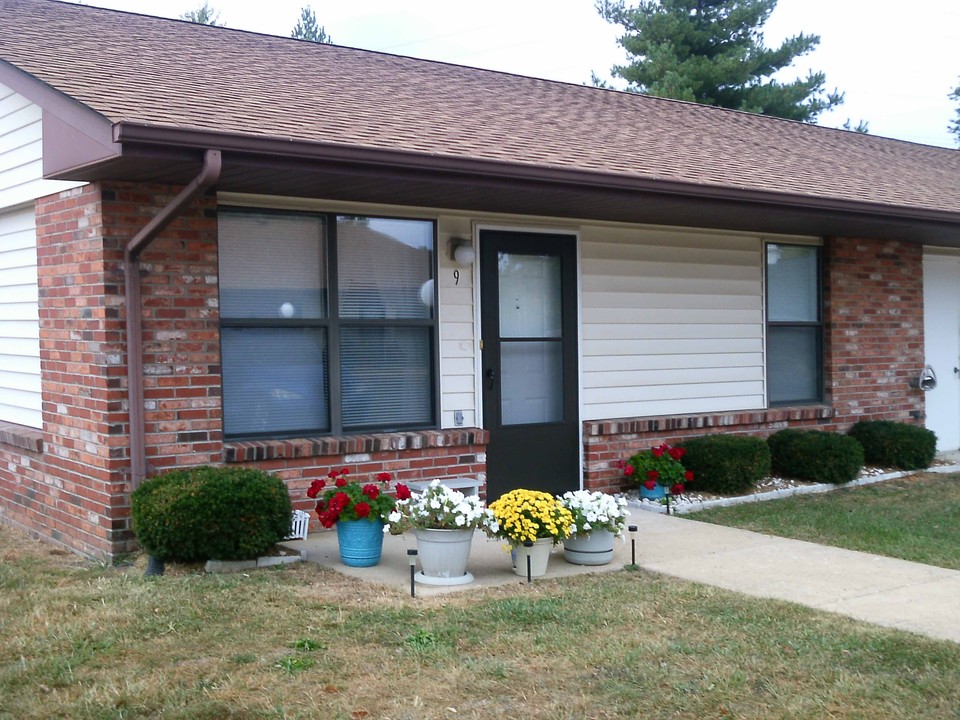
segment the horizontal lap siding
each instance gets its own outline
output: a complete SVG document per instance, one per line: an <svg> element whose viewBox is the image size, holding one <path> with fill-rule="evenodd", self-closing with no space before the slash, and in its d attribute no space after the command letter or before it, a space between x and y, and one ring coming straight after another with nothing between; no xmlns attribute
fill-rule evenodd
<svg viewBox="0 0 960 720"><path fill-rule="evenodd" d="M762 244L760 237L739 236L640 228L634 229L585 227L582 233L582 360L584 420L707 412L725 412L765 406L763 355Z"/></svg>
<svg viewBox="0 0 960 720"><path fill-rule="evenodd" d="M43 196L79 185L80 183L44 180L42 176L42 116L40 108L0 83L0 209L22 204Z"/></svg>
<svg viewBox="0 0 960 720"><path fill-rule="evenodd" d="M0 420L36 428L42 427L41 403L36 231L32 200L79 184L44 180L42 176L42 115L39 107L0 83Z"/></svg>
<svg viewBox="0 0 960 720"><path fill-rule="evenodd" d="M477 336L473 267L460 267L449 257L450 238L471 239L473 226L468 218L444 216L438 222L438 264L441 408L441 427L448 429L456 428L456 412L461 411L463 415L462 427L479 427L480 421L476 391L476 358Z"/></svg>
<svg viewBox="0 0 960 720"><path fill-rule="evenodd" d="M37 278L36 234L33 208L21 208L16 210L0 211L0 420L36 428L42 427L38 299Z"/></svg>

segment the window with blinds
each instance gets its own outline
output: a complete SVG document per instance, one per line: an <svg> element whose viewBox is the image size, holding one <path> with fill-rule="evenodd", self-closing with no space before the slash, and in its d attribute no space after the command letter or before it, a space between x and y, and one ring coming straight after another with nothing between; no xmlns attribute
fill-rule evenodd
<svg viewBox="0 0 960 720"><path fill-rule="evenodd" d="M219 243L224 430L226 437L281 437L434 427L436 423L436 358L437 326L434 309L435 227L433 221L242 210L220 210Z"/></svg>
<svg viewBox="0 0 960 720"><path fill-rule="evenodd" d="M770 405L822 401L822 335L820 269L820 249L815 246L772 244L766 245L766 289L767 311L766 345L768 401Z"/></svg>

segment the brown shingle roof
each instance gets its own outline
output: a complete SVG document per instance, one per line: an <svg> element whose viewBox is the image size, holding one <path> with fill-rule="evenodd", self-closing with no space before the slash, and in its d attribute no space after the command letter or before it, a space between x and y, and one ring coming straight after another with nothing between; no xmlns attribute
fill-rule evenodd
<svg viewBox="0 0 960 720"><path fill-rule="evenodd" d="M129 122L176 128L384 149L464 159L501 161L520 165L593 171L621 177L671 181L813 198L960 213L960 152L698 105L352 49L43 0L0 0L0 58L116 122Z"/></svg>

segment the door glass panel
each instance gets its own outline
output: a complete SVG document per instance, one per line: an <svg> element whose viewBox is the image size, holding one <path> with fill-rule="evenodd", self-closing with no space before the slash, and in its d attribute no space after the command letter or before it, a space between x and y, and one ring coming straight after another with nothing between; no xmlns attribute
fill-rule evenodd
<svg viewBox="0 0 960 720"><path fill-rule="evenodd" d="M503 425L557 422L563 419L562 400L563 396L562 379L562 343L546 341L521 341L517 342L506 342L501 345L501 421Z"/></svg>
<svg viewBox="0 0 960 720"><path fill-rule="evenodd" d="M500 338L559 338L561 334L561 264L559 256L526 255L500 252L498 256L500 321Z"/></svg>

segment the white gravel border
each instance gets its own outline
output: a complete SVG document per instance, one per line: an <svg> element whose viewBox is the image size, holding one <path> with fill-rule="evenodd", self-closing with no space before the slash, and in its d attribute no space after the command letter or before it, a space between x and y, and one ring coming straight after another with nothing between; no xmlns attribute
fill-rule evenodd
<svg viewBox="0 0 960 720"><path fill-rule="evenodd" d="M863 486L926 472L937 473L949 473L960 472L960 464L937 465L926 470L910 471L887 471L870 468L863 470L860 477L847 483L837 484L828 483L793 485L793 481L775 478L768 484L778 484L787 483L788 487L741 496L705 499L695 494L687 494L671 500L671 514L687 514L714 507L725 507L749 503L779 499L801 494L822 493L841 488ZM627 498L629 507L662 514L666 512L666 506L657 501L632 496Z"/></svg>

